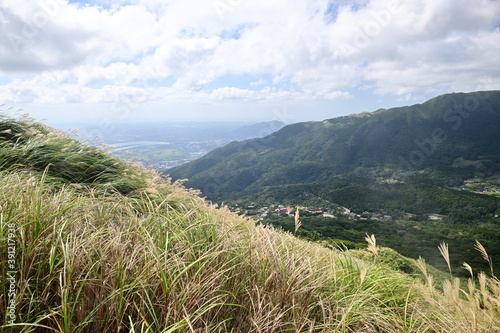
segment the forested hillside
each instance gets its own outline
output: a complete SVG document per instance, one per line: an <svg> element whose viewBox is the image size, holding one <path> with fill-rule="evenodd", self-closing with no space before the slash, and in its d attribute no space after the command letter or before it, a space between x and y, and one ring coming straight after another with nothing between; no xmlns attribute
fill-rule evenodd
<svg viewBox="0 0 500 333"><path fill-rule="evenodd" d="M440 96L421 104L411 106L358 114L317 122L309 122L290 125L264 138L233 143L212 152L205 157L169 171L173 179L184 178L189 179L188 185L199 189L212 200L226 199L234 194L259 192L263 187L293 184L326 184L339 175L351 175L363 180L429 183L440 186L461 186L465 180L476 177L487 178L497 182L500 163L500 91L490 91L465 94L459 93Z"/></svg>

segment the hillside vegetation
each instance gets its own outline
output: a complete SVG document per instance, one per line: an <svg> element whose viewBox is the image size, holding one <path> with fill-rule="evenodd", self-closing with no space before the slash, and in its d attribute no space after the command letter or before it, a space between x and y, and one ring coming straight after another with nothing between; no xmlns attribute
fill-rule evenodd
<svg viewBox="0 0 500 333"><path fill-rule="evenodd" d="M377 247L373 237L368 237L369 249L351 252L332 249L253 222L207 203L193 193L152 172L116 159L32 121L1 117L0 124L2 134L0 160L0 254L4 263L0 267L0 329L5 332L315 332L500 332L500 281L488 272L474 275L464 287L452 276L442 285L436 285L423 260L410 262L421 268L420 279L397 270L394 251ZM480 254L491 263L491 259L483 248Z"/></svg>

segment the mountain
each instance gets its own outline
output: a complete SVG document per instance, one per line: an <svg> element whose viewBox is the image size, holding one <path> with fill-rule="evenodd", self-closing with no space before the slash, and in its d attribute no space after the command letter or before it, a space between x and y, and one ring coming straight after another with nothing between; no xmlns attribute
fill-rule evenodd
<svg viewBox="0 0 500 333"><path fill-rule="evenodd" d="M275 120L273 121L265 122L261 122L249 125L245 125L238 128L230 133L230 137L234 140L244 140L256 138L261 138L271 134L276 131L277 131L287 125L279 120Z"/></svg>
<svg viewBox="0 0 500 333"><path fill-rule="evenodd" d="M441 269L447 269L436 248L443 241L459 251L450 258L453 266L466 262L478 269L487 269L487 265L479 260L468 249L473 248L477 239L495 256L500 256L500 149L500 91L485 92L448 94L434 98L422 104L363 113L316 122L307 122L289 125L264 138L231 143L210 153L199 159L170 171L172 179L187 179L186 186L198 189L209 199L228 206L247 215L257 215L264 222L294 233L294 219L274 212L282 207L303 207L310 212L327 212L326 216L305 216L298 234L310 239L336 243L353 247L368 233L375 233L380 242L406 256L417 259L423 254L431 264Z"/></svg>
<svg viewBox="0 0 500 333"><path fill-rule="evenodd" d="M429 183L442 186L461 186L465 180L477 177L495 179L500 169L500 90L470 93L456 93L439 96L421 104L363 113L316 122L306 122L289 125L263 138L231 143L208 154L202 158L169 171L170 177L189 179L187 185L201 190L208 198L216 201L265 190L270 187L292 185L317 185L355 179L360 182L381 180L395 182L408 182Z"/></svg>
<svg viewBox="0 0 500 333"><path fill-rule="evenodd" d="M367 237L370 250L343 251L305 240L244 218L202 200L192 192L171 183L154 172L109 155L99 148L92 147L28 119L11 119L0 114L0 255L2 259L0 297L0 332L267 332L496 332L500 326L500 289L497 277L483 274L470 279L466 297L458 297L466 289L447 278L442 290L431 281L437 281L434 270L422 260L409 260L390 249L377 246L375 236Z"/></svg>

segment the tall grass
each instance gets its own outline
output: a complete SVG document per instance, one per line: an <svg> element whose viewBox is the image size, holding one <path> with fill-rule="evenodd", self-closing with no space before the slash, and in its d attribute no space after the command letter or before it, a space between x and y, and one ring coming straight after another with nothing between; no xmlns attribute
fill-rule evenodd
<svg viewBox="0 0 500 333"><path fill-rule="evenodd" d="M38 174L46 173L53 180L68 184L74 184L78 186L87 185L93 185L104 191L117 191L123 194L129 194L138 189L144 187L142 175L138 172L138 168L130 168L128 164L123 161L110 156L100 149L77 141L64 133L51 129L33 121L29 118L13 119L0 115L0 169L30 170Z"/></svg>
<svg viewBox="0 0 500 333"><path fill-rule="evenodd" d="M9 226L16 225L16 321L9 325L6 316L0 319L0 330L7 332L297 332L493 332L499 327L500 283L496 278L482 274L465 290L452 283L441 291L423 285L415 279L383 265L374 235L369 237L376 258L357 259L349 252L332 250L234 215L225 208L218 208L153 173L125 165L142 185L126 195L118 191L103 191L97 181L74 183L50 173L50 168L40 171L27 159L24 164L0 172L0 256L6 259ZM3 264L0 268L0 314L7 314L8 298L7 267ZM91 150L68 152L68 159L79 159L71 154L85 154ZM116 177L124 178L124 170L118 169ZM24 143L28 148L33 140L29 137ZM16 141L19 151L28 149ZM82 168L82 179L88 178ZM54 164L65 162L55 158Z"/></svg>
<svg viewBox="0 0 500 333"><path fill-rule="evenodd" d="M439 318L446 321L456 323L456 327L455 331L466 332L500 332L500 280L496 277L492 275L488 277L484 272L480 272L475 280L472 267L465 262L462 267L467 270L471 276L466 282L465 288L459 279L452 276L449 280L445 280L440 291L429 281L427 285L428 290L424 295L436 311L441 310L446 315ZM441 243L438 248L448 265L449 269L451 275L451 269L447 244ZM480 243L476 241L476 248L490 265L492 274L492 261L486 250ZM419 267L427 278L432 282L432 277L426 272L425 263L421 258Z"/></svg>
<svg viewBox="0 0 500 333"><path fill-rule="evenodd" d="M496 279L481 275L481 286L468 292L466 300L456 295L456 285L446 292L421 293L425 288L413 279L377 263L356 259L347 252L333 251L295 237L235 216L224 209L216 209L185 191L169 186L157 189L157 198L151 198L145 190L140 197L89 195L70 186L57 190L28 174L3 172L0 193L2 244L4 244L6 226L11 223L18 224L18 281L17 330L25 332L43 330L61 332L363 332L428 332L467 331L473 319L465 306L478 297L474 322L478 327L495 328L500 287ZM0 313L6 313L6 289L1 294ZM2 280L6 275L5 268L1 269Z"/></svg>

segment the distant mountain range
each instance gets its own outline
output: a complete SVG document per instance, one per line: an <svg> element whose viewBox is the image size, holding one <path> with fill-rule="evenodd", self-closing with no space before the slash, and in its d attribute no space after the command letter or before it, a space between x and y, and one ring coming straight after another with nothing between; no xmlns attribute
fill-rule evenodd
<svg viewBox="0 0 500 333"><path fill-rule="evenodd" d="M163 142L180 143L217 141L224 142L228 142L236 140L244 140L264 137L284 127L286 124L277 120L272 121L255 123L239 122L203 122L199 121L185 122L165 121L159 120L154 122L132 123L117 123L107 127L96 124L75 124L71 123L63 124L59 124L58 128L64 129L79 128L78 137L82 139L97 136L103 141L108 144L136 141Z"/></svg>
<svg viewBox="0 0 500 333"><path fill-rule="evenodd" d="M247 125L242 126L230 132L228 136L233 140L245 140L257 138L262 138L267 136L277 131L286 126L286 124L277 120L266 122L261 122L253 124Z"/></svg>

